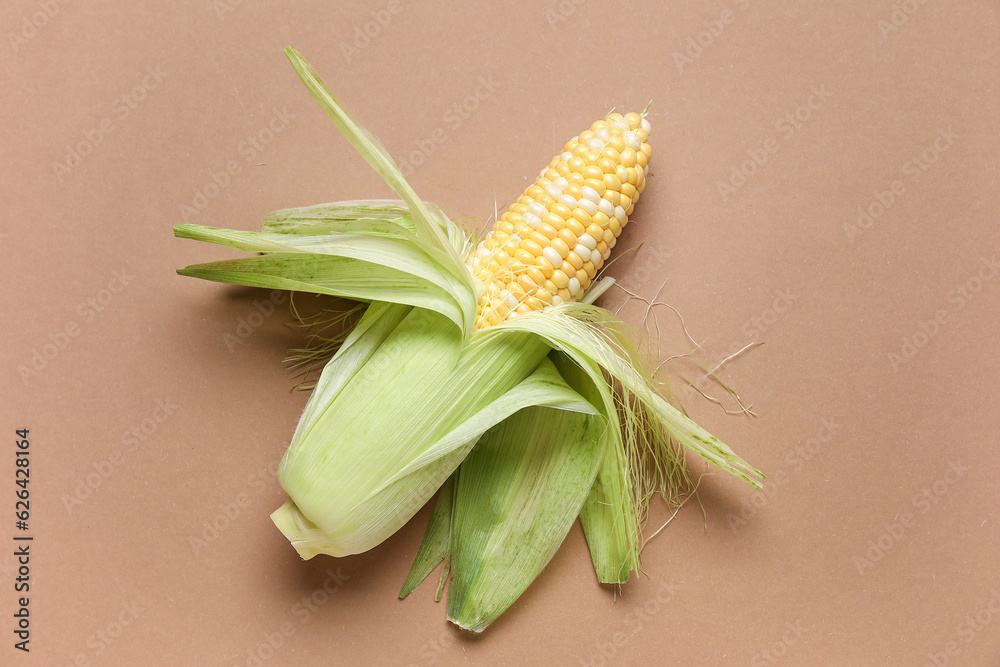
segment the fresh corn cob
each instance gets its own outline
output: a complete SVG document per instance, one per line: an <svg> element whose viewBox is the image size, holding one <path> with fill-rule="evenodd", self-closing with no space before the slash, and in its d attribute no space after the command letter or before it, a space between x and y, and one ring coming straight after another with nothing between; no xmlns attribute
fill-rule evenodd
<svg viewBox="0 0 1000 667"><path fill-rule="evenodd" d="M370 304L320 374L277 476L291 499L272 514L273 521L304 559L323 553L340 557L374 547L398 529L440 488L431 521L401 595L407 595L444 559L442 584L452 575L447 617L461 627L479 632L516 600L553 555L579 515L599 582L624 584L639 567L640 526L645 504L654 491L672 499L685 478L681 446L759 488L761 474L659 395L652 370L621 319L592 303L601 288L591 288L645 185L650 127L640 114L611 114L571 140L471 253L467 235L435 206L420 199L377 139L342 107L312 68L291 47L285 52L318 104L402 201L352 201L279 211L267 217L262 233L179 224L175 234L258 254L188 267L179 273L222 282L333 295Z"/></svg>
<svg viewBox="0 0 1000 667"><path fill-rule="evenodd" d="M611 113L593 124L590 129L571 139L521 196L497 221L489 234L468 257L467 264L483 289L478 304L476 328L490 326L515 316L566 302L579 301L609 256L645 184L651 148L647 141L651 125L638 113Z"/></svg>

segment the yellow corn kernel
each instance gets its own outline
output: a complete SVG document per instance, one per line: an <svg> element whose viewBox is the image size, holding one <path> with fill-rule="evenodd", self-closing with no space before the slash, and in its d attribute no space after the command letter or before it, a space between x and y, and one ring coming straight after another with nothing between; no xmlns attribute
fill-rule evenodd
<svg viewBox="0 0 1000 667"><path fill-rule="evenodd" d="M570 248L568 244L560 238L555 238L551 240L550 245L561 257L565 258L569 252Z"/></svg>
<svg viewBox="0 0 1000 667"><path fill-rule="evenodd" d="M575 247L579 237L571 231L567 225L558 231L558 238L562 240L570 248Z"/></svg>
<svg viewBox="0 0 1000 667"><path fill-rule="evenodd" d="M565 220L572 216L572 211L564 204L557 202L551 207L550 214L559 218L565 225Z"/></svg>
<svg viewBox="0 0 1000 667"><path fill-rule="evenodd" d="M555 269L554 265L544 256L538 256L536 259L535 264L538 269L543 275L545 279L550 279Z"/></svg>
<svg viewBox="0 0 1000 667"><path fill-rule="evenodd" d="M598 196L603 196L607 189L607 187L602 178L601 179L593 178L585 178L583 184L589 187L597 192Z"/></svg>
<svg viewBox="0 0 1000 667"><path fill-rule="evenodd" d="M539 286L538 284L533 282L531 278L526 274L523 274L518 277L518 285L523 289L526 294L531 294L535 292Z"/></svg>
<svg viewBox="0 0 1000 667"><path fill-rule="evenodd" d="M577 234L582 233L583 228L592 223L592 216L585 210L581 208L574 208L571 219L567 219L567 227L577 233L575 230L580 227L581 231Z"/></svg>
<svg viewBox="0 0 1000 667"><path fill-rule="evenodd" d="M523 248L518 248L514 253L514 258L523 264L528 265L533 265L535 260L535 256L531 253Z"/></svg>
<svg viewBox="0 0 1000 667"><path fill-rule="evenodd" d="M533 266L528 268L524 275L528 277L535 286L536 288L542 286L546 279L544 273L536 267Z"/></svg>

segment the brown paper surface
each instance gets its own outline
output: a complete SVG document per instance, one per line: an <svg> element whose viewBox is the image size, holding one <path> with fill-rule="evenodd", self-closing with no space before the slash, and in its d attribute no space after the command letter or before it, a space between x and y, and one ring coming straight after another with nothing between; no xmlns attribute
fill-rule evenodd
<svg viewBox="0 0 1000 667"><path fill-rule="evenodd" d="M3 287L1 425L6 451L0 489L0 663L51 665L382 665L520 664L987 665L1000 657L1000 518L996 333L1000 293L997 245L1000 8L988 2L620 2L306 2L289 6L228 0L173 3L163 8L50 0L18 0L4 4L0 115ZM769 476L761 492L721 473L702 477L698 495L644 548L642 575L618 591L597 584L579 525L526 594L481 637L450 627L430 581L404 602L396 598L429 517L429 507L383 545L359 556L301 561L267 517L285 498L273 474L306 400L281 360L303 338L291 328L287 295L182 278L175 269L239 253L172 237L172 226L183 221L253 230L272 209L391 194L312 101L281 51L297 46L344 103L377 133L422 197L477 225L511 202L565 141L611 110L649 109L654 155L647 187L618 249L633 248L609 272L633 293L675 307L709 368L754 342L719 371L758 416L733 416L683 383L686 377L732 412L737 404L693 364L677 359L668 372L688 413ZM30 508L27 531L15 527L17 428L29 430ZM647 326L676 348L692 348L674 312L660 306ZM21 597L27 598L30 654L16 649ZM653 502L647 536L670 518L671 509ZM621 315L641 329L646 307L632 301ZM627 301L617 289L601 302L613 310ZM16 549L30 552L23 582ZM711 470L691 457L695 477Z"/></svg>

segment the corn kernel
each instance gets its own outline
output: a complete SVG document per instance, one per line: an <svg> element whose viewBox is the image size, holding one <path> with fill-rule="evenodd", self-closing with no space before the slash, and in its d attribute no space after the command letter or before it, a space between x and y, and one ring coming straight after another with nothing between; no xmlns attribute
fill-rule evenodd
<svg viewBox="0 0 1000 667"><path fill-rule="evenodd" d="M558 238L562 240L568 247L573 248L577 243L577 236L571 231L566 227L558 231Z"/></svg>
<svg viewBox="0 0 1000 667"><path fill-rule="evenodd" d="M574 209L574 213L573 217L567 219L566 224L566 228L577 237L585 233L586 226L590 224L591 220L591 216L580 209ZM586 222L576 215L576 211L581 211L582 215L586 216Z"/></svg>
<svg viewBox="0 0 1000 667"><path fill-rule="evenodd" d="M555 267L552 262L547 258L543 256L536 257L535 265L543 275L544 279L550 279Z"/></svg>
<svg viewBox="0 0 1000 667"><path fill-rule="evenodd" d="M550 247L558 253L564 259L569 252L569 246L560 238L556 238L551 240Z"/></svg>

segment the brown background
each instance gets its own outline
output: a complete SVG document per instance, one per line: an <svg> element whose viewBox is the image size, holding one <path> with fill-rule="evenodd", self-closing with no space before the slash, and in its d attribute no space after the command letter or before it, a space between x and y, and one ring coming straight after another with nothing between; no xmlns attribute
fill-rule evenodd
<svg viewBox="0 0 1000 667"><path fill-rule="evenodd" d="M997 664L1000 653L1000 542L996 326L998 313L997 243L1000 10L996 2L791 2L543 3L308 2L284 9L260 2L181 2L157 11L96 2L4 2L0 115L3 221L2 427L9 437L0 494L0 541L13 537L13 430L29 426L32 440L32 664L248 664L392 664ZM482 220L511 200L565 141L611 109L652 108L654 160L648 186L620 248L645 244L611 271L633 291L674 305L711 366L750 342L764 341L724 367L724 374L760 416L732 417L688 388L679 392L692 415L771 477L762 493L720 474L702 479L700 497L645 548L645 575L616 595L596 584L578 525L534 586L482 637L465 636L450 627L429 583L403 603L395 598L427 522L427 508L387 543L359 557L301 562L267 518L284 497L272 474L306 399L280 362L297 342L285 300L267 317L269 293L178 278L175 268L224 256L225 250L172 238L171 226L185 220L254 230L274 208L390 194L313 103L281 52L294 44L402 163L421 157L410 178L417 191L455 216ZM29 664L13 646L13 541L0 549L0 663ZM675 316L660 309L663 338L685 342ZM89 140L93 149L70 169L66 153ZM648 533L670 514L654 503ZM634 304L622 313L638 326L644 312ZM269 141L258 152L243 144L256 134Z"/></svg>

